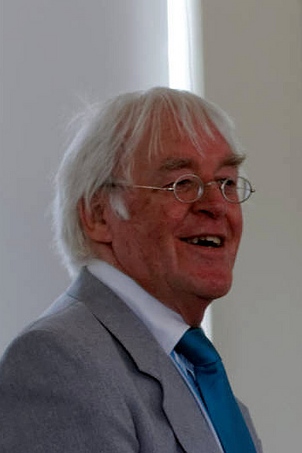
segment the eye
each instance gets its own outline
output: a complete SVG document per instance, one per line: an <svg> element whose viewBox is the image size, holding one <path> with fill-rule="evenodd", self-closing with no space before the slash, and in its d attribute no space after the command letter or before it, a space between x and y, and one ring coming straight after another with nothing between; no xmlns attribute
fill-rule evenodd
<svg viewBox="0 0 302 453"><path fill-rule="evenodd" d="M231 197L232 197L237 194L238 182L236 177L236 179L228 178L224 178L226 179L219 180L221 189L225 194L226 196Z"/></svg>
<svg viewBox="0 0 302 453"><path fill-rule="evenodd" d="M162 188L173 188L175 181L171 182L162 186Z"/></svg>
<svg viewBox="0 0 302 453"><path fill-rule="evenodd" d="M188 191L196 188L197 185L198 187L197 181L191 178L182 178L176 181L177 192L178 191Z"/></svg>
<svg viewBox="0 0 302 453"><path fill-rule="evenodd" d="M228 178L224 178L219 180L222 185L223 183L225 187L229 187L230 188L234 187L234 189L237 185L237 179Z"/></svg>
<svg viewBox="0 0 302 453"><path fill-rule="evenodd" d="M189 178L179 178L174 181L167 184L162 187L165 188L173 188L175 185L177 189L178 190L187 190L195 186L195 181Z"/></svg>

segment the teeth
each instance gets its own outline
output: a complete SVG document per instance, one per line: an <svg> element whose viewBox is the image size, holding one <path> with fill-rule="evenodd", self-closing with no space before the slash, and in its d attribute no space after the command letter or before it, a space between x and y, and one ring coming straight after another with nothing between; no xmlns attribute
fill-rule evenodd
<svg viewBox="0 0 302 453"><path fill-rule="evenodd" d="M186 242L196 245L200 244L205 242L215 244L216 246L220 246L222 243L221 237L213 236L208 235L206 236L197 237L186 239Z"/></svg>
<svg viewBox="0 0 302 453"><path fill-rule="evenodd" d="M217 245L221 245L221 239L219 237L213 236L207 236L206 235L205 240L208 241L215 243Z"/></svg>

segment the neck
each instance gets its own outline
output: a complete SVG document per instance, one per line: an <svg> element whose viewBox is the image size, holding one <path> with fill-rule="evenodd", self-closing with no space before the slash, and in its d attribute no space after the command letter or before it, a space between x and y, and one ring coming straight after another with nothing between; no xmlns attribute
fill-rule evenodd
<svg viewBox="0 0 302 453"><path fill-rule="evenodd" d="M198 299L195 303L184 305L182 302L179 307L177 305L171 308L179 313L182 317L186 323L192 327L199 327L204 317L206 309L210 305L211 301Z"/></svg>
<svg viewBox="0 0 302 453"><path fill-rule="evenodd" d="M127 275L134 280L150 294L163 304L180 315L186 323L192 327L199 327L204 317L205 311L212 301L194 294L190 295L186 294L175 294L175 291L163 290L163 288L153 284L148 280L139 280L134 277L125 271L119 264L112 253L110 248L103 245L101 253L95 253L99 258Z"/></svg>

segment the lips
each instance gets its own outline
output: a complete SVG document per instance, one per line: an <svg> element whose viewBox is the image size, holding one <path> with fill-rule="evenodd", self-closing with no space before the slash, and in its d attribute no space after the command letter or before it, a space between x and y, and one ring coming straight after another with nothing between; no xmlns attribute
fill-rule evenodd
<svg viewBox="0 0 302 453"><path fill-rule="evenodd" d="M223 237L214 235L203 235L199 236L194 236L185 238L181 238L182 241L195 246L209 247L214 248L219 248L223 246L224 242L224 241Z"/></svg>

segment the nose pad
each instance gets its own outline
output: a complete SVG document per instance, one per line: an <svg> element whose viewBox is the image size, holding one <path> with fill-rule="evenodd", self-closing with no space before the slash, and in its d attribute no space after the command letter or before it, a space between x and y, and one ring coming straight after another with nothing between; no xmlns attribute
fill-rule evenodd
<svg viewBox="0 0 302 453"><path fill-rule="evenodd" d="M218 181L211 181L205 184L204 185L204 191L203 196L207 196L207 195L211 197L214 195L221 200L226 201L223 195L221 188L220 182Z"/></svg>
<svg viewBox="0 0 302 453"><path fill-rule="evenodd" d="M228 202L224 197L220 188L218 181L210 181L204 185L204 189L202 197L194 202L194 207L196 210L205 212L212 217L217 217L225 215L227 211L228 206Z"/></svg>

